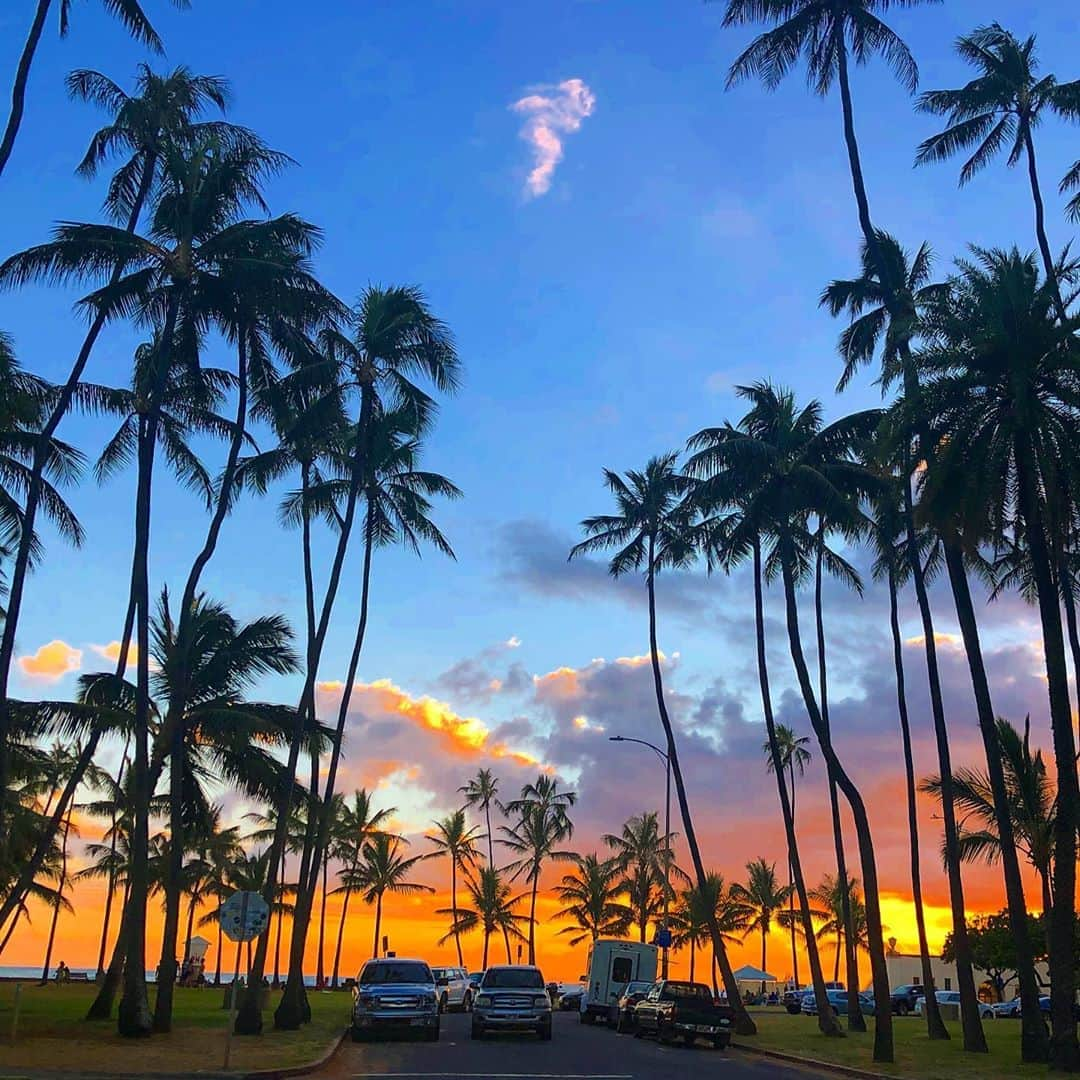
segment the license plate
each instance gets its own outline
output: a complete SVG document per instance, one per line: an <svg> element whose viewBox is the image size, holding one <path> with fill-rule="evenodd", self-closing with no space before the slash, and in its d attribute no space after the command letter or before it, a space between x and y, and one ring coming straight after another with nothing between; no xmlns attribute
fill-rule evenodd
<svg viewBox="0 0 1080 1080"><path fill-rule="evenodd" d="M711 1026L707 1025L695 1025L694 1028L695 1032L705 1034L713 1033L715 1029Z"/></svg>
<svg viewBox="0 0 1080 1080"><path fill-rule="evenodd" d="M426 1021L420 1018L414 1018L409 1021L410 1026L414 1027L418 1027L425 1026Z"/></svg>

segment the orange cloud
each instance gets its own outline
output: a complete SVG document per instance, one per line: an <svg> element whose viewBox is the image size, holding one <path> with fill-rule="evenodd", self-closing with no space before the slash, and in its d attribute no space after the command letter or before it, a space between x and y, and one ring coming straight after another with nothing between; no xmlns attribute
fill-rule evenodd
<svg viewBox="0 0 1080 1080"><path fill-rule="evenodd" d="M959 635L945 632L935 631L934 636L935 644L941 647L957 650L962 649L962 639ZM905 644L909 646L924 646L926 639L924 634L921 634L905 639Z"/></svg>
<svg viewBox="0 0 1080 1080"><path fill-rule="evenodd" d="M33 655L19 657L18 664L23 673L29 677L54 682L66 675L81 668L83 655L82 650L75 648L58 638L40 647Z"/></svg>
<svg viewBox="0 0 1080 1080"><path fill-rule="evenodd" d="M92 644L90 648L103 658L115 663L119 660L121 644L117 639L105 645ZM130 667L136 665L138 653L137 646L133 643L129 643L126 665Z"/></svg>

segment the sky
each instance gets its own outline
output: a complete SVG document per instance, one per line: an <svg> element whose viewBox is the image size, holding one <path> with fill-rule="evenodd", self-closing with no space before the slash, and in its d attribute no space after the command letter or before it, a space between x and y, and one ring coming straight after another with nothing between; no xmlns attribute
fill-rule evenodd
<svg viewBox="0 0 1080 1080"><path fill-rule="evenodd" d="M66 41L50 25L35 61L22 130L0 185L0 257L44 240L57 220L97 221L104 184L80 181L72 171L102 115L66 97L62 79L71 68L94 67L127 86L139 61L227 76L236 94L230 115L297 162L266 190L273 212L296 211L325 230L316 268L326 286L350 302L369 284L418 284L455 335L465 374L460 394L444 401L425 463L456 481L465 497L436 513L458 559L390 551L376 556L371 621L350 715L342 787L373 786L421 851L429 821L459 804L457 790L479 766L495 767L507 796L545 767L578 792L573 847L591 851L630 814L661 807L663 773L649 752L609 743L610 734L660 739L649 671L642 581L609 579L601 559L565 560L584 516L609 510L600 470L638 468L653 454L681 448L695 430L740 416L736 385L767 377L822 401L829 417L879 402L871 371L837 397L836 323L816 305L823 285L856 269L858 236L836 100L810 97L798 72L771 95L752 83L725 92L725 70L753 31L722 28L722 4L552 0L545 4L194 0L189 11L146 0L168 56L150 59L97 4L76 4ZM707 862L735 881L752 857L786 862L774 786L764 767L749 580L685 572L661 580L658 612L668 691ZM1000 162L958 191L956 162L913 170L914 147L937 129L878 62L853 73L856 118L874 219L910 246L930 240L943 274L967 244L1035 246L1025 175ZM120 634L131 545L134 477L127 471L100 488L89 478L69 495L88 537L76 552L49 535L47 557L32 579L20 627L13 693L30 698L71 696L79 673L97 669ZM885 595L870 581L862 600L831 585L826 596L836 746L869 800L889 933L912 947L903 786ZM282 489L236 507L203 586L242 620L277 611L302 626L298 536L276 521ZM1038 33L1044 70L1075 78L1075 4L951 2L888 14L918 59L924 89L959 85L970 76L951 49L956 36L996 16L1018 34ZM1013 596L981 609L996 709L1019 723L1030 712L1034 740L1050 744L1036 616ZM84 334L70 289L32 287L0 295L0 319L25 367L62 379ZM179 588L205 531L205 513L187 493L162 480L154 504L151 579ZM981 754L967 673L949 598L939 583L934 591L954 759L977 766ZM441 894L390 905L403 948L438 959L447 868L433 861L421 873ZM817 754L799 788L799 830L811 881L833 869L823 773ZM1055 186L1077 155L1077 131L1050 119L1037 133L1051 244L1072 239ZM328 716L339 695L358 606L359 564L349 563L318 679ZM920 776L936 770L917 618L904 601L905 654ZM921 802L922 856L934 943L948 925L935 806ZM57 939L70 964L93 963L99 893L84 886ZM769 597L770 662L781 719L808 734L782 642L782 612ZM93 382L124 384L140 333L117 325L103 333L86 373ZM558 977L574 977L580 959L548 924L556 903L545 894L541 953ZM0 71L13 72L31 5L0 10ZM99 418L70 417L60 433L94 459L110 433ZM996 872L973 866L965 874L971 911L1003 905ZM47 920L40 912L4 953L7 964L37 961ZM345 958L355 968L368 944L370 911L350 916ZM259 685L259 697L292 702L300 682L284 677ZM214 343L205 362L228 367L232 357ZM757 962L754 941L735 952ZM775 966L789 971L777 936Z"/></svg>

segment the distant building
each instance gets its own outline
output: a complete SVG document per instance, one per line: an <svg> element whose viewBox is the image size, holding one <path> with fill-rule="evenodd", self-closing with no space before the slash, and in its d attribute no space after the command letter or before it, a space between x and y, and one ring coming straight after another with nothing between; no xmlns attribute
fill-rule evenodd
<svg viewBox="0 0 1080 1080"><path fill-rule="evenodd" d="M921 985L923 981L921 959L919 954L900 953L897 949L897 940L889 937L885 956L890 988L902 985ZM929 960L933 982L937 990L959 990L955 963L946 963L938 956L930 955ZM1035 965L1036 978L1040 986L1040 992L1049 992L1049 971L1046 962L1040 962ZM1017 984L1014 978L1005 988L1005 999L1011 999L1017 992ZM984 973L975 968L976 987L982 991L981 984L985 982L989 985ZM987 993L980 995L992 1000L994 995L993 989L988 989Z"/></svg>

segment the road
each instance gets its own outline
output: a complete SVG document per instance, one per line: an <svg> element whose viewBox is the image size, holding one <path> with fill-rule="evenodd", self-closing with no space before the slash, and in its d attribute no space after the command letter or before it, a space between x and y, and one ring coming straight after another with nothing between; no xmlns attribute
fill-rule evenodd
<svg viewBox="0 0 1080 1080"><path fill-rule="evenodd" d="M318 1080L683 1080L692 1073L696 1080L802 1080L821 1075L732 1050L718 1051L703 1043L694 1048L658 1045L654 1041L618 1035L604 1028L580 1025L576 1013L557 1012L551 1042L540 1042L533 1036L488 1036L476 1043L469 1038L469 1015L444 1014L440 1040L437 1044L408 1039L357 1044L347 1041L326 1070L312 1076Z"/></svg>

